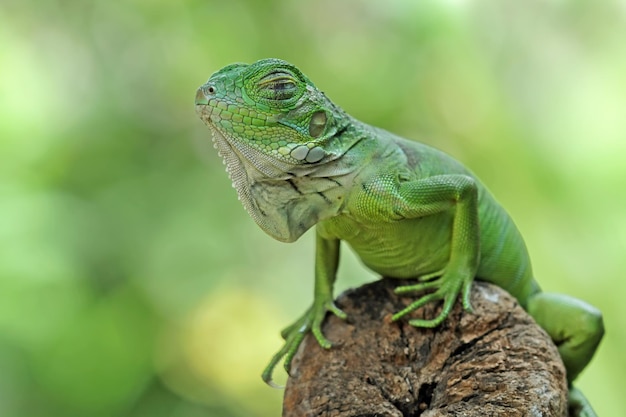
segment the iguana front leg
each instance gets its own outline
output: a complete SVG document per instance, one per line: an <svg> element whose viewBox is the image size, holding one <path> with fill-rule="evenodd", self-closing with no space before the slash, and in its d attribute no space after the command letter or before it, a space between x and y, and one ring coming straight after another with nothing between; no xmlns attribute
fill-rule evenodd
<svg viewBox="0 0 626 417"><path fill-rule="evenodd" d="M445 320L460 292L465 310L471 310L470 297L471 284L475 276L480 257L478 213L478 194L475 181L466 175L441 175L400 184L398 191L401 205L395 211L405 218L417 218L452 210L453 214L449 260L442 270L418 278L423 282L413 285L397 287L396 293L420 292L425 290L434 289L432 293L423 296L392 317L394 321L432 301L443 300L442 312L436 318L429 320L411 319L410 324L417 327L435 327Z"/></svg>
<svg viewBox="0 0 626 417"><path fill-rule="evenodd" d="M321 327L327 312L331 312L342 319L346 319L346 314L333 304L333 288L339 261L339 251L340 241L336 239L325 239L318 234L316 236L315 283L314 300L312 306L297 320L280 333L285 340L285 344L272 358L262 374L262 378L267 384L275 386L272 380L273 370L284 356L284 369L289 372L291 362L306 334L311 331L321 347L328 349L332 347L332 343L324 336Z"/></svg>

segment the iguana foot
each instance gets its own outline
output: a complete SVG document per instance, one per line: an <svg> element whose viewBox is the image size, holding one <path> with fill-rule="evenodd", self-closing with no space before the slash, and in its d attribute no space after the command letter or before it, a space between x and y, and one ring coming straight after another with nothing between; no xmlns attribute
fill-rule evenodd
<svg viewBox="0 0 626 417"><path fill-rule="evenodd" d="M281 335L286 342L283 346L272 358L262 373L262 380L272 387L281 388L273 382L272 378L273 370L284 357L284 369L289 373L291 362L304 338L308 332L312 332L315 338L322 348L329 349L333 344L324 335L321 328L322 324L327 312L330 312L343 320L348 316L330 300L323 302L314 302L313 306L306 311L301 317L292 324L281 331Z"/></svg>
<svg viewBox="0 0 626 417"><path fill-rule="evenodd" d="M445 271L438 271L440 272L423 276L417 279L422 282L412 285L400 286L395 289L395 294L403 294L433 289L436 290L434 292L424 295L399 312L392 316L392 320L395 321L412 312L432 301L443 300L443 307L439 315L433 319L428 320L418 319L412 319L408 323L416 327L423 327L432 328L436 327L446 319L456 300L461 292L464 309L468 311L472 310L470 299L471 284L473 280L473 274L449 273ZM441 276L434 280L437 276Z"/></svg>
<svg viewBox="0 0 626 417"><path fill-rule="evenodd" d="M581 391L574 387L570 385L569 389L568 404L570 415L572 417L597 417L597 415L586 398Z"/></svg>

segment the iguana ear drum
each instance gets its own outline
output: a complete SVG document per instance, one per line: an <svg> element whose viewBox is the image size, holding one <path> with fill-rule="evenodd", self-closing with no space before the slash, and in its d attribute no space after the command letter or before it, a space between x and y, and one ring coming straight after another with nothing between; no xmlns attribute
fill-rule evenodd
<svg viewBox="0 0 626 417"><path fill-rule="evenodd" d="M326 113L323 111L318 111L312 115L310 122L309 128L309 132L310 136L314 138L318 138L324 131L326 127L327 119Z"/></svg>

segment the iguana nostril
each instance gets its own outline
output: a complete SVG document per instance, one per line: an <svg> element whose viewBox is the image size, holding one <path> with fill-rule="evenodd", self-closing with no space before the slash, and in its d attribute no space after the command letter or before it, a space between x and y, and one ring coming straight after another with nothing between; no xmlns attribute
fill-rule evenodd
<svg viewBox="0 0 626 417"><path fill-rule="evenodd" d="M201 87L197 90L195 98L195 104L198 105L207 105L209 100L208 99L205 94L202 87Z"/></svg>

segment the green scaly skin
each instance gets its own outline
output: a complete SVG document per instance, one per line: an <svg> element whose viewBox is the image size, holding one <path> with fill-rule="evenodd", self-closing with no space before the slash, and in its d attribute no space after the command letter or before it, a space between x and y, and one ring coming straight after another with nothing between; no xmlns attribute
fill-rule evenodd
<svg viewBox="0 0 626 417"><path fill-rule="evenodd" d="M509 216L471 172L453 158L431 147L404 139L356 120L334 104L304 75L293 65L277 59L265 59L252 64L232 64L218 71L196 92L196 111L210 129L215 143L243 205L257 224L270 235L280 241L292 242L316 224L315 294L313 304L295 323L283 330L284 346L273 358L263 373L263 380L271 385L273 368L284 358L287 371L300 342L311 331L322 347L329 348L333 345L323 334L321 326L327 311L342 318L346 316L333 302L333 289L339 258L340 241L346 241L369 268L386 277L417 280L415 284L397 287L396 293L423 293L407 308L395 314L392 320L398 320L428 302L442 301L441 314L428 320L413 319L408 322L416 327L435 327L444 321L459 296L465 309L470 311L470 287L474 278L494 283L511 293L550 335L558 347L566 367L570 383L589 362L603 334L602 316L596 308L564 295L542 293L534 279L523 239ZM571 388L570 400L578 415L589 417L595 414L580 392Z"/></svg>

